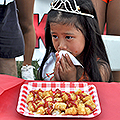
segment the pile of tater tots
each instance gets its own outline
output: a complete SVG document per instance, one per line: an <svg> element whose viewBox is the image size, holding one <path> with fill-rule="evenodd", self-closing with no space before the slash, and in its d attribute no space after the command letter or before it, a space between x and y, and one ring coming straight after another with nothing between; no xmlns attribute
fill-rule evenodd
<svg viewBox="0 0 120 120"><path fill-rule="evenodd" d="M30 113L38 114L43 115L87 115L92 114L96 107L96 105L93 100L91 95L89 95L79 89L75 92L64 92L59 89L57 89L54 91L51 90L53 89L46 91L44 91L40 89L38 90L36 90L30 91L28 95L26 100L28 107L27 107Z"/></svg>

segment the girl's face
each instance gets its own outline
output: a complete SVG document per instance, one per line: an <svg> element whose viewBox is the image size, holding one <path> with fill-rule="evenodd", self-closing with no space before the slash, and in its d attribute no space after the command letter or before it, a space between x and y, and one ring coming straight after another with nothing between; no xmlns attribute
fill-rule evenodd
<svg viewBox="0 0 120 120"><path fill-rule="evenodd" d="M85 40L84 36L81 31L75 28L74 26L70 25L66 25L54 23L51 23L50 26L50 30L52 39L53 45L56 51L65 50L69 52L76 57L77 56L81 53L82 53L83 50L85 46Z"/></svg>

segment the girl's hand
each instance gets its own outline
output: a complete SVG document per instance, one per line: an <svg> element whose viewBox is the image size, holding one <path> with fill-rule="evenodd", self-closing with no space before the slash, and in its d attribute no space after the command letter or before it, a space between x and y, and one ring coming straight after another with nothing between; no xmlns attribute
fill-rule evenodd
<svg viewBox="0 0 120 120"><path fill-rule="evenodd" d="M63 80L72 81L76 81L76 68L72 62L68 54L65 54L65 56L62 56L59 68L59 74L61 79Z"/></svg>
<svg viewBox="0 0 120 120"><path fill-rule="evenodd" d="M56 80L60 80L59 71L59 65L60 67L59 58L60 60L59 54L60 53L56 52L56 61L54 71L54 75Z"/></svg>
<svg viewBox="0 0 120 120"><path fill-rule="evenodd" d="M68 54L67 53L64 57L62 54L62 57L59 63L59 60L60 58L58 54L56 52L56 59L57 57L56 61L57 63L56 62L56 67L55 71L57 68L57 73L59 74L59 81L60 79L63 80L72 81L76 81L76 68L72 62ZM57 78L58 76L55 76L57 80Z"/></svg>

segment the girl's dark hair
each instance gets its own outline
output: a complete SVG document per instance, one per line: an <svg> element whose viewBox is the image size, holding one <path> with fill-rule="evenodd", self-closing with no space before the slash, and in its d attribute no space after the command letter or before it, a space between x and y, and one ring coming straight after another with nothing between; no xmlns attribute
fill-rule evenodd
<svg viewBox="0 0 120 120"><path fill-rule="evenodd" d="M85 72L88 74L92 81L101 82L102 80L98 67L97 62L97 57L105 61L109 64L108 58L106 52L105 47L102 40L99 28L97 17L95 10L91 1L92 0L76 0L77 5L79 5L81 12L89 14L94 15L94 18L87 16L80 15L76 14L66 13L68 12L62 12L54 10L50 10L48 14L48 16L45 31L45 37L46 49L46 53L43 60L38 72L40 72L39 80L40 79L42 79L42 73L43 67L45 63L48 59L51 52L56 52L52 43L52 40L50 32L50 23L57 23L71 25L75 26L77 29L81 30L84 35L85 39L85 44L83 60L83 64ZM69 1L74 9L75 7L73 3L73 0L69 0ZM64 6L62 6L62 9L64 9ZM111 77L109 81L111 81L112 78ZM66 7L69 9L69 6Z"/></svg>

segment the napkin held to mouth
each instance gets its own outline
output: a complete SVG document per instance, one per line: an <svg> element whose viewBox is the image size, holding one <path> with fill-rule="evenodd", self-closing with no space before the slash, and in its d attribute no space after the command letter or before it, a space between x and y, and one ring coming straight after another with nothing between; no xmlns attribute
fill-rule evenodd
<svg viewBox="0 0 120 120"><path fill-rule="evenodd" d="M65 57L66 52L68 54L74 65L77 65L82 67L83 68L84 68L82 64L69 52L64 50L62 50L59 52L60 60L63 54Z"/></svg>

